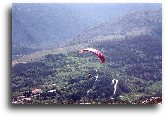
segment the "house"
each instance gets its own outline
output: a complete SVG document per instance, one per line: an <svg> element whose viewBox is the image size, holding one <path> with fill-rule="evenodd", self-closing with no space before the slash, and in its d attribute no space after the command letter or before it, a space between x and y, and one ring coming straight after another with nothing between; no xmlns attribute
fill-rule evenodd
<svg viewBox="0 0 166 117"><path fill-rule="evenodd" d="M32 88L31 92L32 90L32 94L41 94L42 92L42 90L41 89L33 88Z"/></svg>
<svg viewBox="0 0 166 117"><path fill-rule="evenodd" d="M55 92L57 91L55 90L49 90L48 92L50 93Z"/></svg>

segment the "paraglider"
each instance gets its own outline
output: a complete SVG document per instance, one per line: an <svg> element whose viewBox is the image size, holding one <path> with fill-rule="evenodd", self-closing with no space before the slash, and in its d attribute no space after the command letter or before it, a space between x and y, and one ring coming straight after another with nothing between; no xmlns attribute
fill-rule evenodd
<svg viewBox="0 0 166 117"><path fill-rule="evenodd" d="M106 61L104 56L102 52L98 50L91 48L85 48L87 49L80 50L79 54L80 53L81 54L87 51L92 53L96 55L97 55L97 56L101 61L103 63L107 62ZM96 74L94 82L91 88L87 91L86 95L89 95L90 92L93 91L94 87L95 88L97 81L99 77L98 73L97 73L97 69L95 69L95 70L97 74L97 76ZM89 79L94 78L91 74L90 72L88 75L88 77Z"/></svg>
<svg viewBox="0 0 166 117"><path fill-rule="evenodd" d="M105 63L105 58L103 54L101 54L103 53L98 50L91 48L87 48L82 50L78 53L85 53L83 52L87 51L91 52L97 55L100 59L102 63Z"/></svg>

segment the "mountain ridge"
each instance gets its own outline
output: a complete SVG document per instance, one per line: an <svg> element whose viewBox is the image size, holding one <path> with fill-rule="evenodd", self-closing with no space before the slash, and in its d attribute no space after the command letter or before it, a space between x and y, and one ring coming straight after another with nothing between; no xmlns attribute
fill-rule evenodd
<svg viewBox="0 0 166 117"><path fill-rule="evenodd" d="M116 24L119 24L122 30L121 32L115 30L114 32L111 31L114 27L118 28L120 27L116 27L117 26L112 24L115 24L112 20L109 22L105 23L92 27L88 30L87 29L80 34L77 35L77 38L76 38L71 41L70 41L63 45L59 48L50 50L46 50L33 53L29 55L26 55L17 59L12 62L13 66L15 63L24 62L32 62L37 60L41 60L43 57L44 56L48 54L55 54L61 52L60 50L66 50L61 53L64 53L66 51L78 51L87 47L95 47L95 43L97 45L105 41L122 41L126 39L133 39L134 37L143 36L143 35L146 36L152 37L152 39L158 38L156 39L161 39L160 34L161 36L162 31L161 26L162 21L161 20L161 9L157 9L159 10L148 11L138 12L134 12L130 14L125 15L117 19L120 19L118 20L114 20L117 22ZM130 25L126 27L125 27L126 21L129 16L131 17L129 18L134 20L131 23L128 22L126 23L133 24L135 25ZM147 20L151 20L151 23L149 23L153 25L145 24L149 21ZM143 20L137 20L138 22L134 21L138 18ZM139 15L145 16L141 18L140 18ZM124 32L125 29L123 29L123 27L128 29ZM98 30L98 33L96 33L96 30ZM108 29L111 27L111 30ZM136 15L133 14L137 13L136 14ZM88 32L88 33L85 32L89 31ZM32 56L37 56L35 57ZM36 60L33 59L35 58Z"/></svg>

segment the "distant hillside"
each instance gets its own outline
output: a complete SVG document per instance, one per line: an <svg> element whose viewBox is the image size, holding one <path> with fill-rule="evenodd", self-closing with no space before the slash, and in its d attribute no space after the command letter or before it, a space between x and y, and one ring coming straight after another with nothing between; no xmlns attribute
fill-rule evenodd
<svg viewBox="0 0 166 117"><path fill-rule="evenodd" d="M58 47L66 41L70 40L78 33L82 31L87 27L99 24L104 21L110 19L110 17L114 14L112 13L102 14L105 12L110 10L111 9L110 4L13 4L12 11L12 43L13 51L12 55L18 55L22 54L23 55L27 54L32 53L38 49L43 50L52 48L56 48ZM26 47L27 51L24 51Z"/></svg>
<svg viewBox="0 0 166 117"><path fill-rule="evenodd" d="M110 22L103 23L99 25L90 28L77 35L74 39L68 42L62 46L58 49L49 50L45 50L27 55L24 56L14 61L13 63L26 62L30 62L34 61L39 60L43 57L48 54L54 54L63 52L61 50L64 52L77 51L86 47L95 47L96 45L100 45L101 42L110 41L119 41L127 39L133 39L142 36L147 36L154 39L161 41L162 33L162 24L161 9L157 9L159 10L153 10L149 11L147 10L139 12L132 12L125 15L121 17L118 17L109 21Z"/></svg>
<svg viewBox="0 0 166 117"><path fill-rule="evenodd" d="M95 26L83 31L82 33L78 34L76 38L67 44L67 45L71 45L79 43L85 43L98 41L111 40L115 41L116 40L120 40L126 37L136 37L142 35L146 35L161 39L162 31L162 13L161 9L157 9L159 10L150 10L152 11L147 10L139 12L132 12L125 15L121 17L117 17L105 23Z"/></svg>
<svg viewBox="0 0 166 117"><path fill-rule="evenodd" d="M133 12L121 17L119 17L108 22L97 25L86 30L79 34L76 38L62 46L51 50L45 50L29 54L12 61L12 95L13 100L17 100L22 95L31 99L30 101L24 103L37 104L82 104L86 103L103 104L101 103L110 104L155 104L162 103L162 19L161 9L160 10ZM88 47L92 47L102 51L106 59L106 63L102 65L97 56L90 53L79 54L79 50ZM34 87L42 90L43 94L34 96L30 94L30 90L34 88ZM117 81L117 85L112 81Z"/></svg>
<svg viewBox="0 0 166 117"><path fill-rule="evenodd" d="M113 35L123 33L125 33L125 31L129 31L130 34L131 32L125 28L132 29L135 25L129 26L124 28L125 24L129 23L133 24L140 20L142 21L147 20L146 17L154 17L157 13L151 14L153 13L147 13L148 15L146 16L146 13L142 14L141 13L135 14L133 12L133 15L136 15L135 20L131 20L135 17L132 16L128 20L128 16L122 17L113 21L108 20L113 19L114 16L119 17L126 13L130 11L134 11L136 10L141 11L144 9L153 9L160 8L162 4L13 4L12 9L12 56L14 60L22 56L42 50L50 49L54 49L64 44L64 42L69 41L76 37L75 41L83 40L101 35ZM138 29L143 31L148 30L147 26L140 29L140 27L134 29L133 32L137 32ZM150 26L153 21L150 21L142 22ZM139 24L141 26L145 24ZM87 28L91 26L93 28ZM161 20L159 16L159 20ZM78 35L76 34L81 33Z"/></svg>

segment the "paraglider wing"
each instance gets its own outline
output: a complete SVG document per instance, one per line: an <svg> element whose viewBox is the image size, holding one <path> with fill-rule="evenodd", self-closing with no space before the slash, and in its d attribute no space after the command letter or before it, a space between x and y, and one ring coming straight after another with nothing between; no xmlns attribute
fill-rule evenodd
<svg viewBox="0 0 166 117"><path fill-rule="evenodd" d="M91 48L86 48L88 49L84 49L79 52L80 53L82 53L86 51L89 51L97 55L100 59L102 63L105 63L105 58L103 54L98 50Z"/></svg>

